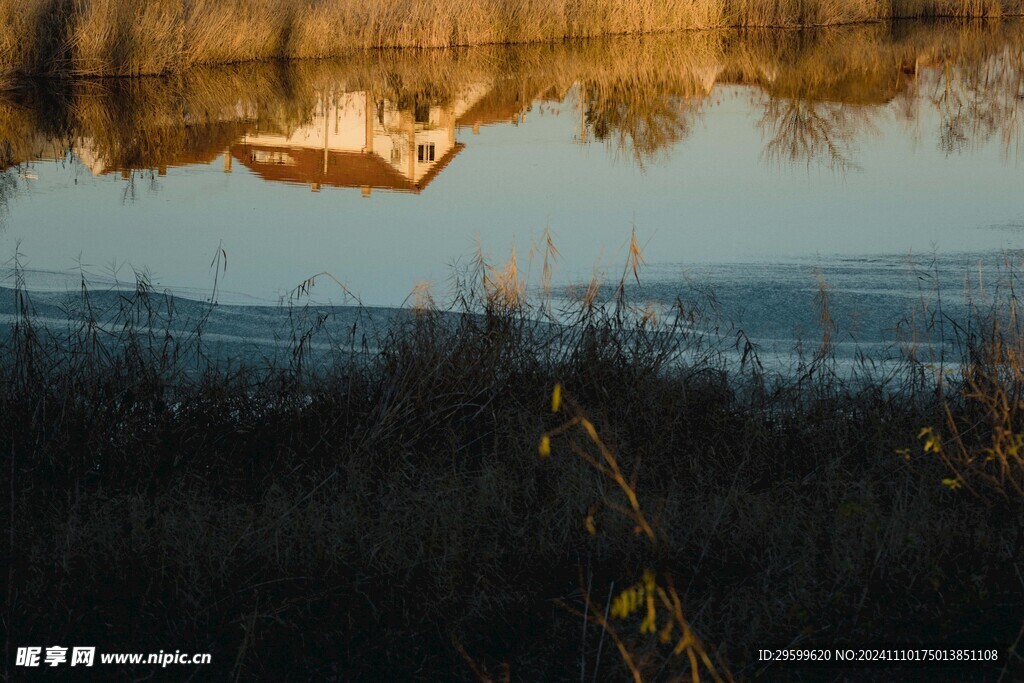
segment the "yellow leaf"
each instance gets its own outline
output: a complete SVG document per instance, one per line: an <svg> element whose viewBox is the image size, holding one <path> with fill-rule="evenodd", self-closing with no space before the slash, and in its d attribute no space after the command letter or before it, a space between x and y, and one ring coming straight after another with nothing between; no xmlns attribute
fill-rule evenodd
<svg viewBox="0 0 1024 683"><path fill-rule="evenodd" d="M550 438L547 434L541 437L541 439L538 448L539 453L541 457L546 457L550 456L551 452L551 447Z"/></svg>
<svg viewBox="0 0 1024 683"><path fill-rule="evenodd" d="M556 383L554 387L552 395L551 408L552 412L556 413L561 409L562 387L560 383Z"/></svg>
<svg viewBox="0 0 1024 683"><path fill-rule="evenodd" d="M663 644L667 644L671 642L672 638L672 633L674 626L674 622L670 620L667 620L659 635L659 639Z"/></svg>

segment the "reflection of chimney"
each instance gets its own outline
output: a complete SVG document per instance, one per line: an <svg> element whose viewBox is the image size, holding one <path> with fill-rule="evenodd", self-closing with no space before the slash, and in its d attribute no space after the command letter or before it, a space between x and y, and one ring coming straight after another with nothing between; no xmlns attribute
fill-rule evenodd
<svg viewBox="0 0 1024 683"><path fill-rule="evenodd" d="M324 118L324 131L323 154L323 172L326 176L328 168L329 148L329 126L328 105L326 99L326 94L322 98L322 107ZM319 188L319 184L317 184L317 191Z"/></svg>
<svg viewBox="0 0 1024 683"><path fill-rule="evenodd" d="M408 133L408 154L407 175L410 180L415 180L415 164L416 154L415 125L414 118L410 116L407 123Z"/></svg>
<svg viewBox="0 0 1024 683"><path fill-rule="evenodd" d="M456 139L456 118L451 110L446 108L441 110L440 122L447 129L449 144L454 146Z"/></svg>
<svg viewBox="0 0 1024 683"><path fill-rule="evenodd" d="M158 166L158 175L161 176L166 176L167 170L167 169L166 165L162 165Z"/></svg>
<svg viewBox="0 0 1024 683"><path fill-rule="evenodd" d="M223 164L223 169L225 173L232 173L232 156L229 149L225 149L224 153Z"/></svg>
<svg viewBox="0 0 1024 683"><path fill-rule="evenodd" d="M370 186L361 186L361 194L363 198L371 198L372 189Z"/></svg>
<svg viewBox="0 0 1024 683"><path fill-rule="evenodd" d="M477 136L480 132L480 126L479 122L474 122L472 128L472 133Z"/></svg>
<svg viewBox="0 0 1024 683"><path fill-rule="evenodd" d="M315 182L311 184L311 191L314 192L319 192L321 188L321 186L319 182Z"/></svg>
<svg viewBox="0 0 1024 683"><path fill-rule="evenodd" d="M365 92L365 110L364 114L365 118L365 136L364 151L368 153L373 153L373 119L371 114L372 110L372 103L369 91Z"/></svg>
<svg viewBox="0 0 1024 683"><path fill-rule="evenodd" d="M121 178L125 180L129 180L131 177L131 171L128 169L122 169L121 172Z"/></svg>
<svg viewBox="0 0 1024 683"><path fill-rule="evenodd" d="M581 143L587 143L586 135L587 131L586 124L586 109L582 84L580 87L579 99L580 117L580 130L579 137Z"/></svg>

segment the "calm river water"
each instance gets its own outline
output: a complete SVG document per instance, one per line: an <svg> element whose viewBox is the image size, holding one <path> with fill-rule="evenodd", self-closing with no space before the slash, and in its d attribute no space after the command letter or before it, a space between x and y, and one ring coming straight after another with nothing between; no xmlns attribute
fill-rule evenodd
<svg viewBox="0 0 1024 683"><path fill-rule="evenodd" d="M225 305L274 305L309 276L328 271L368 306L399 307L417 286L445 299L454 265L480 251L495 265L516 253L521 271L540 272L536 248L549 234L560 255L553 274L556 286L589 279L596 268L618 278L634 228L647 260L635 296L657 302L713 290L723 312L755 338L786 342L814 331L818 286L826 282L842 338L872 345L893 339L895 322L943 287L951 307L963 300L964 278L992 277L1018 262L1024 239L1024 28L1018 21L989 24L906 23L802 32L699 33L546 46L363 54L339 61L235 66L155 79L25 84L0 100L0 255L21 254L31 289L55 291L76 287L80 268L102 287L144 269L159 287L199 301L211 295L214 254L227 258L217 297ZM350 305L353 300L332 283L315 289L319 302Z"/></svg>

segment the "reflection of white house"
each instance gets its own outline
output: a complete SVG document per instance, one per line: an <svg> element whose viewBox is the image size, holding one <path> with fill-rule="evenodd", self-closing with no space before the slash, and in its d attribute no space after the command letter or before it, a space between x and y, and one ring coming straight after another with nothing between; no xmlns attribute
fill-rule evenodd
<svg viewBox="0 0 1024 683"><path fill-rule="evenodd" d="M366 195L374 188L411 192L421 192L463 147L455 139L456 119L488 92L484 86L470 88L447 108L425 104L402 109L386 99L376 99L368 92L345 93L321 100L306 124L286 133L256 131L246 135L231 148L231 156L265 179L308 184L316 191L321 186L361 187Z"/></svg>
<svg viewBox="0 0 1024 683"><path fill-rule="evenodd" d="M106 158L97 148L95 141L90 137L80 137L75 140L73 147L73 152L76 158L95 176L102 175L117 170L113 168Z"/></svg>
<svg viewBox="0 0 1024 683"><path fill-rule="evenodd" d="M413 102L405 107L362 91L323 96L304 124L290 130L260 129L256 113L240 108L223 112L216 120L192 127L185 125L185 143L170 147L134 144L135 138L100 140L81 135L73 142L74 155L95 175L120 172L127 179L136 168L156 168L162 175L169 167L211 163L222 155L226 172L236 160L265 180L305 184L317 191L321 186L360 187L368 196L374 188L415 193L421 192L465 146L455 140L457 129L518 120L521 114L543 90L542 86L509 80L491 84L480 83L465 88L445 106ZM553 90L545 97L559 97ZM168 123L181 127L181 121ZM173 137L182 137L179 129Z"/></svg>
<svg viewBox="0 0 1024 683"><path fill-rule="evenodd" d="M75 156L94 176L101 175L107 171L107 165L103 158L97 151L94 141L90 138L77 138L73 146L73 152Z"/></svg>

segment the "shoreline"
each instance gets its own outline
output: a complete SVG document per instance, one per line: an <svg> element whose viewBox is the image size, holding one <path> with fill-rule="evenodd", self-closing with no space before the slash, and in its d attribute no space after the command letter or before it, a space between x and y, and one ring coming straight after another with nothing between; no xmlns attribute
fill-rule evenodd
<svg viewBox="0 0 1024 683"><path fill-rule="evenodd" d="M103 44L84 48L79 24L85 17L74 16L69 19L73 24L55 32L57 45L33 45L31 39L23 39L26 29L14 20L6 21L12 28L7 45L0 41L0 92L16 87L20 80L53 79L166 77L196 68L211 68L264 63L286 63L344 58L356 54L381 51L425 51L565 44L603 39L677 35L706 32L781 31L802 31L911 22L1002 22L1024 18L1024 5L1014 0L994 0L1006 6L997 12L916 14L838 17L821 21L795 20L784 21L731 20L727 22L689 25L672 16L672 23L649 26L642 21L637 27L590 30L566 25L560 30L536 32L523 29L510 35L460 33L455 18L449 37L441 39L416 32L404 35L387 35L385 26L377 25L375 34L346 36L325 44L310 45L293 36L291 23L270 44L248 50L234 45L217 51L206 50L186 40L183 29L171 27L165 30L177 32L173 47L168 48L163 36L145 35L146 27L138 28L139 35L129 35L133 30L122 27L102 26L101 33L119 33L118 40L145 43L146 47L107 44L109 35ZM107 21L138 23L138 16L119 17ZM0 17L11 11L0 4ZM38 33L45 30L40 24L32 27Z"/></svg>

